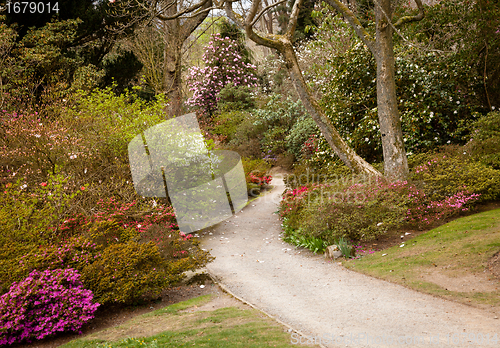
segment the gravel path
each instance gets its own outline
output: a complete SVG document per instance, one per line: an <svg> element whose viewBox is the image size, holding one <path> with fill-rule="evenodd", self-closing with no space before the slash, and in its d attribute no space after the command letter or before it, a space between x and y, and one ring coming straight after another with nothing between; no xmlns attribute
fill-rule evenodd
<svg viewBox="0 0 500 348"><path fill-rule="evenodd" d="M335 262L325 260L322 256L298 250L280 240L281 226L276 210L284 187L282 178L275 176L272 183L275 187L272 191L254 201L230 219L207 231L202 240L203 247L210 250L217 259L207 266L208 271L233 293L305 334L302 338L296 334L291 334L291 342L300 345L314 338L326 347L500 347L500 336L495 343L495 334L500 335L500 322L492 313L420 293L400 286L347 270Z"/></svg>

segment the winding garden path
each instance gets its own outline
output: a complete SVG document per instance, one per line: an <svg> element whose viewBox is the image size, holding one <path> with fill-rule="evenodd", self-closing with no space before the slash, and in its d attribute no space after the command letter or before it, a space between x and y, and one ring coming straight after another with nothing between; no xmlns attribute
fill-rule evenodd
<svg viewBox="0 0 500 348"><path fill-rule="evenodd" d="M207 266L209 273L234 294L308 336L313 336L326 347L499 347L500 342L491 342L494 334L500 335L500 322L492 313L424 294L390 283L347 270L335 262L326 260L321 256L298 250L280 240L281 226L276 212L284 186L282 178L278 174L273 180L274 190L254 201L230 219L207 231L202 240L203 247L210 250L216 260ZM291 332L290 341L298 344L307 342L306 338ZM481 334L483 338L483 344L478 343ZM490 343L485 342L488 334Z"/></svg>

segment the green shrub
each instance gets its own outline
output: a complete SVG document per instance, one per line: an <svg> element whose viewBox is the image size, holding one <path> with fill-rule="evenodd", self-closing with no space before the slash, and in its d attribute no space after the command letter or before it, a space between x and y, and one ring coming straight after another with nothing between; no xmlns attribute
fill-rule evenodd
<svg viewBox="0 0 500 348"><path fill-rule="evenodd" d="M288 127L282 126L277 126L273 127L270 127L263 135L261 142L261 148L264 155L264 158L273 161L277 160L277 155L283 154L286 150L286 138L289 133Z"/></svg>
<svg viewBox="0 0 500 348"><path fill-rule="evenodd" d="M314 120L310 117L302 117L294 124L289 133L286 137L286 146L287 150L293 154L297 159L301 159L301 151L304 144L309 138L313 134L318 134L318 128Z"/></svg>
<svg viewBox="0 0 500 348"><path fill-rule="evenodd" d="M500 198L500 170L496 170L472 159L465 153L461 156L448 156L440 154L435 155L414 168L413 179L418 186L425 191L431 200L440 200L463 191L481 195L479 201L485 201L494 200Z"/></svg>
<svg viewBox="0 0 500 348"><path fill-rule="evenodd" d="M88 95L80 94L75 97L75 106L69 109L61 116L65 122L81 140L89 144L99 156L108 156L112 158L116 156L127 156L127 146L132 139L146 129L165 120L165 114L164 110L165 100L162 95L158 95L156 101L148 103L127 92L120 95L115 95L110 88L97 90Z"/></svg>
<svg viewBox="0 0 500 348"><path fill-rule="evenodd" d="M0 284L4 293L13 282L23 280L32 270L51 270L61 268L74 268L81 273L84 286L95 294L95 299L100 303L109 303L113 302L130 303L148 298L155 298L165 289L182 279L183 272L201 267L212 260L208 252L201 250L197 240L169 228L153 225L144 232L138 233L134 230L121 227L115 222L105 221L90 226L87 236L72 237L61 243L39 247L33 247L26 253L21 250L10 258L0 260L2 267Z"/></svg>
<svg viewBox="0 0 500 348"><path fill-rule="evenodd" d="M156 298L161 291L177 280L181 279L181 274L169 275L165 261L161 256L157 248L152 242L145 244L140 244L136 242L130 242L125 244L111 244L102 251L100 256L92 263L81 271L83 282L88 289L92 290L96 299L100 303L110 303L115 302L130 303L139 299L144 295L149 295Z"/></svg>
<svg viewBox="0 0 500 348"><path fill-rule="evenodd" d="M500 112L492 112L478 119L472 126L473 129L469 143L465 146L465 150L470 152L471 156L488 166L489 166L495 169L500 169Z"/></svg>
<svg viewBox="0 0 500 348"><path fill-rule="evenodd" d="M340 179L335 182L327 183L313 183L286 191L280 206L280 214L284 219L284 224L307 239L314 237L324 240L328 245L335 244L336 240L342 237L355 241L373 239L391 230L411 225L417 228L426 228L442 222L445 218L456 215L468 210L470 206L477 202L480 195L464 188L440 199L435 199L414 185L406 181L389 182L381 178L362 178L352 177L351 180Z"/></svg>
<svg viewBox="0 0 500 348"><path fill-rule="evenodd" d="M489 105L497 106L495 101L498 97L498 65L494 62L498 57L498 52L485 54L485 48L498 46L498 36L491 27L498 27L497 20L498 5L490 3L487 7L492 11L488 13L489 20L478 21L471 16L471 8L484 19L485 11L482 4L477 6L451 0L440 2L439 6L429 7L424 20L406 27L412 34L404 36L425 38L426 44L436 45L440 53L416 49L395 39L395 77L398 105L401 117L405 145L408 152L428 151L437 146L448 144L463 144L463 136L470 133L470 124L481 114L491 111ZM305 45L301 59L307 64L304 73L309 83L321 96L319 101L344 139L358 154L369 162L380 162L382 158L381 136L379 131L376 89L376 62L368 48L361 43L348 23L340 16L324 11L322 25L317 31L317 40L312 40ZM489 90L490 105L486 99L485 88ZM483 74L487 74L488 84L483 83ZM486 39L490 42L485 47Z"/></svg>
<svg viewBox="0 0 500 348"><path fill-rule="evenodd" d="M255 124L257 119L256 115L248 114L241 123L240 122L231 138L232 139L228 144L230 148L238 152L243 157L261 158L262 152L260 142L262 135L265 130L265 126L262 124Z"/></svg>
<svg viewBox="0 0 500 348"><path fill-rule="evenodd" d="M284 180L285 184L288 189L295 189L302 186L308 186L312 184L317 184L340 181L349 182L347 181L356 182L356 175L353 175L350 169L343 164L337 157L325 163L327 164L323 166L315 165L314 161L302 161L295 164L292 174L285 176Z"/></svg>
<svg viewBox="0 0 500 348"><path fill-rule="evenodd" d="M271 165L262 159L253 159L242 157L242 162L244 170L247 187L247 191L250 196L256 196L260 193L261 189L266 183L264 179L267 178L267 174L271 167ZM263 179L258 181L256 183L255 177Z"/></svg>
<svg viewBox="0 0 500 348"><path fill-rule="evenodd" d="M67 186L70 179L60 174L54 175L50 174L47 182L29 183L19 179L15 184L7 183L4 191L0 195L0 223L1 227L0 236L0 246L10 242L23 243L29 245L45 245L57 239L59 231L56 227L67 217L71 205L80 191L71 191Z"/></svg>
<svg viewBox="0 0 500 348"><path fill-rule="evenodd" d="M305 117L305 110L300 100L295 102L289 97L285 100L280 94L272 94L264 108L255 110L256 119L254 125L259 126L263 126L264 130L261 142L262 149L265 155L275 157L287 150L287 137L295 123L300 119Z"/></svg>
<svg viewBox="0 0 500 348"><path fill-rule="evenodd" d="M251 173L252 172L261 174L265 174L271 169L271 165L262 159L254 159L242 157L242 162L245 174Z"/></svg>
<svg viewBox="0 0 500 348"><path fill-rule="evenodd" d="M300 225L307 231L327 241L330 245L335 243L336 239L343 237L353 240L370 240L402 224L405 219L407 209L401 196L389 189L384 187L373 196L368 196L369 189L361 191L345 189L341 191L333 190L331 199L316 198L312 193L307 197L312 201L299 213L299 219L303 221Z"/></svg>
<svg viewBox="0 0 500 348"><path fill-rule="evenodd" d="M252 88L242 85L236 86L232 83L228 83L225 87L223 87L219 93L219 97L220 99L217 104L217 108L222 111L226 111L247 110L253 108L255 105L254 99L252 95Z"/></svg>
<svg viewBox="0 0 500 348"><path fill-rule="evenodd" d="M61 268L74 268L80 272L86 288L92 290L100 303L115 302L129 303L143 299L157 296L164 289L181 279L183 272L203 266L211 260L209 253L200 249L198 241L178 231L172 208L153 202L153 207L135 202L125 204L112 199L99 201L91 217L81 214L72 217L64 216L64 220L50 218L52 210L44 208L44 200L34 202L39 205L40 213L29 205L26 212L18 207L28 223L11 216L13 220L0 231L0 287L2 292L6 292L12 283L24 279L31 271ZM49 197L59 198L58 203L64 204L64 198L57 195L50 183L38 189L45 193L45 197L35 196L50 201ZM11 233L10 227L15 230L17 221L27 233ZM2 211L1 217L8 223L6 211ZM55 194L49 195L42 189L46 189ZM47 212L47 219L43 219L43 212Z"/></svg>
<svg viewBox="0 0 500 348"><path fill-rule="evenodd" d="M287 191L280 206L281 217L287 217L287 225L294 229L301 229L305 236L323 238L329 245L334 244L336 239L343 237L353 240L372 239L405 222L407 209L403 196L389 183L380 180L357 183L352 179L344 181L339 180L335 183L314 184Z"/></svg>
<svg viewBox="0 0 500 348"><path fill-rule="evenodd" d="M93 291L99 303L108 303L113 302L130 303L147 298L157 298L163 290L183 279L183 272L201 267L212 260L208 252L201 250L199 242L184 234L155 225L139 235L133 240L123 243L110 243L100 254L96 261L82 269L82 279L86 287Z"/></svg>
<svg viewBox="0 0 500 348"><path fill-rule="evenodd" d="M210 130L211 133L222 136L225 142L229 142L233 140L233 139L237 139L236 135L239 127L244 120L250 117L250 115L248 112L239 110L232 110L228 109L227 111L223 111L213 116L211 123Z"/></svg>

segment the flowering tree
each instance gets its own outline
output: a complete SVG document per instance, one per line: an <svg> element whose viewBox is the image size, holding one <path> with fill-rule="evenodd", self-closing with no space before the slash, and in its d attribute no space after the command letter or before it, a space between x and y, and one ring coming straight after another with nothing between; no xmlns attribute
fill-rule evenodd
<svg viewBox="0 0 500 348"><path fill-rule="evenodd" d="M192 97L188 100L188 104L199 107L205 110L210 114L216 108L219 97L218 95L222 88L231 83L235 86L256 86L256 67L249 63L245 63L244 59L238 51L238 43L228 37L223 37L219 34L212 35L212 39L205 48L205 52L203 56L205 67L192 67L189 71L188 82L190 90L194 92Z"/></svg>

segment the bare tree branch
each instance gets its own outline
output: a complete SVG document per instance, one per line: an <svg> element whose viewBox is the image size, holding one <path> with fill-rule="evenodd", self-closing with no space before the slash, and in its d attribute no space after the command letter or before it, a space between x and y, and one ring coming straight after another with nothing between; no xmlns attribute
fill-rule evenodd
<svg viewBox="0 0 500 348"><path fill-rule="evenodd" d="M205 5L206 3L210 1L211 0L201 0L200 2L193 5L185 8L180 11L178 11L173 15L167 16L162 14L168 9L175 4L178 2L174 0L164 8L160 11L156 11L155 16L159 19L164 21L176 19L182 16L187 13L192 13L194 12ZM192 16L196 16L198 14L197 12Z"/></svg>
<svg viewBox="0 0 500 348"><path fill-rule="evenodd" d="M240 15L239 14L234 12L232 8L232 2L234 1L226 1L225 4L225 9L226 13L231 20L235 23L241 28L244 29L244 18Z"/></svg>
<svg viewBox="0 0 500 348"><path fill-rule="evenodd" d="M394 25L394 27L399 27L411 22L420 21L424 18L425 15L423 6L421 0L414 0L417 5L419 12L417 15L413 16L405 16L400 18Z"/></svg>
<svg viewBox="0 0 500 348"><path fill-rule="evenodd" d="M304 1L300 1L295 1L294 5L292 9L292 12L290 16L289 23L287 27L286 35L288 36L290 40L292 39L296 29L300 8L302 5Z"/></svg>
<svg viewBox="0 0 500 348"><path fill-rule="evenodd" d="M405 42L409 45L418 49L425 51L441 53L449 53L452 51L446 51L434 49L430 49L414 43L409 40L405 37L404 36L396 26L396 24L393 24L390 18L386 12L383 9L377 0L373 0L373 1L377 7L378 6L389 24L397 35ZM421 1L419 0L414 0L419 2ZM404 23L408 23L408 20L407 22ZM415 16L416 17L419 15Z"/></svg>
<svg viewBox="0 0 500 348"><path fill-rule="evenodd" d="M369 49L374 53L375 45L375 41L365 28L363 26L355 14L344 4L339 0L323 0L328 4L334 8L342 14L353 28L358 36Z"/></svg>
<svg viewBox="0 0 500 348"><path fill-rule="evenodd" d="M270 5L267 5L255 18L251 24L253 26L260 18L265 12L271 8L276 6L287 1L288 0L282 0L278 2Z"/></svg>
<svg viewBox="0 0 500 348"><path fill-rule="evenodd" d="M188 47L183 50L182 54L184 54L195 44L198 39L214 25L217 21L221 19L221 17L219 17L216 19L201 32L193 41Z"/></svg>
<svg viewBox="0 0 500 348"><path fill-rule="evenodd" d="M212 0L205 0L203 6L199 12L195 15L190 18L182 25L181 30L182 39L183 43L193 31L203 22L207 15L208 11L210 11L212 6Z"/></svg>
<svg viewBox="0 0 500 348"><path fill-rule="evenodd" d="M238 25L245 30L247 37L256 43L267 47L277 49L279 50L282 45L279 41L280 35L266 35L262 33L256 33L256 32L251 24L256 15L259 6L260 0L254 0L251 7L249 12L245 18L244 18L233 11L232 6L232 2L225 2L225 8L226 12L229 18L235 22Z"/></svg>

